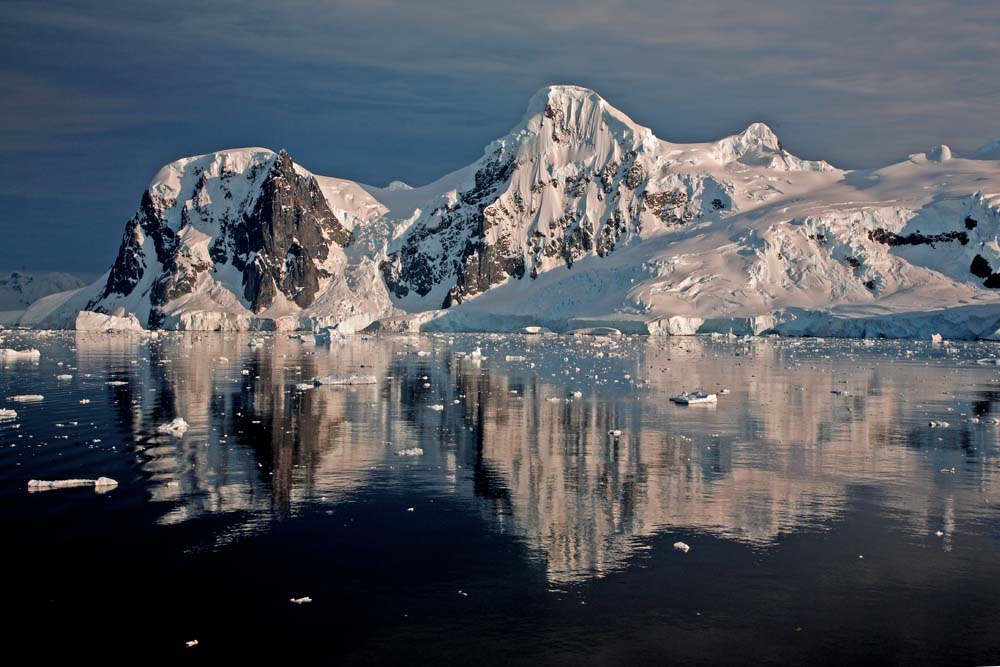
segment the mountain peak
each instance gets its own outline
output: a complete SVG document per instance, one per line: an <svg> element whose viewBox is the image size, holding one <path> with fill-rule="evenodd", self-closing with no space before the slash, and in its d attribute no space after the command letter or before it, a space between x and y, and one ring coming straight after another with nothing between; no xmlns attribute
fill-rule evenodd
<svg viewBox="0 0 1000 667"><path fill-rule="evenodd" d="M1000 159L1000 137L999 137L981 146L970 155L973 159L990 160Z"/></svg>
<svg viewBox="0 0 1000 667"><path fill-rule="evenodd" d="M775 133L769 126L762 122L754 122L738 135L745 143L746 145L764 147L774 150L781 150L780 140Z"/></svg>
<svg viewBox="0 0 1000 667"><path fill-rule="evenodd" d="M612 106L593 90L575 85L550 85L542 88L532 96L520 124L506 137L498 141L505 144L512 139L519 143L534 137L541 142L533 148L540 151L576 145L581 146L599 144L602 136L613 142L619 142L631 149L648 142L656 143L652 131L636 123L624 113ZM491 152L494 147L488 147L486 152Z"/></svg>

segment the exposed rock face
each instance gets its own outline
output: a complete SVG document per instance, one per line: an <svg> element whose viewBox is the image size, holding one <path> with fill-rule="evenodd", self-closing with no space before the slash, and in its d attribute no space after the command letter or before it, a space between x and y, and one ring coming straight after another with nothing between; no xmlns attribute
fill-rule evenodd
<svg viewBox="0 0 1000 667"><path fill-rule="evenodd" d="M884 229L875 229L868 232L870 240L890 246L921 245L933 245L937 243L956 241L965 246L969 240L968 235L965 231L947 232L934 235L929 235L914 233L903 235L891 232Z"/></svg>
<svg viewBox="0 0 1000 667"><path fill-rule="evenodd" d="M314 178L298 174L290 157L283 150L276 158L261 189L253 210L229 232L231 240L228 250L232 250L232 264L243 273L244 295L254 311L259 311L271 305L279 291L302 308L309 306L315 298L321 280L331 274L322 267L328 256L331 242L343 247L348 245L350 234L331 211ZM221 257L227 248L222 245L217 256Z"/></svg>
<svg viewBox="0 0 1000 667"><path fill-rule="evenodd" d="M504 249L510 251L509 244L488 245L485 234L495 223L495 219L504 209L498 198L508 184L516 162L501 146L474 174L474 187L459 194L455 203L435 210L430 214L435 224L425 224L408 235L401 249L390 254L380 266L387 285L397 297L404 298L412 290L421 296L428 295L435 285L454 280L455 285L445 300L448 304L466 294L481 291L513 273L523 275L524 261L519 255L503 256Z"/></svg>
<svg viewBox="0 0 1000 667"><path fill-rule="evenodd" d="M161 326L164 306L192 293L204 275L235 269L240 277L239 294L250 311L259 312L273 305L280 295L303 309L313 302L323 281L332 275L327 263L333 246L346 247L351 235L332 212L314 177L295 166L288 153L263 151L239 159L222 154L187 160L167 167L154 184L158 192L145 191L138 211L127 224L118 254L101 294L86 307L104 313L133 298L138 289L148 300L147 327Z"/></svg>
<svg viewBox="0 0 1000 667"><path fill-rule="evenodd" d="M175 238L173 231L163 222L148 190L141 197L139 210L127 223L118 254L109 274L105 288L100 298L104 299L114 294L129 295L145 274L147 258L143 249L146 237L151 240L156 251L155 259L161 266L167 262L173 249Z"/></svg>

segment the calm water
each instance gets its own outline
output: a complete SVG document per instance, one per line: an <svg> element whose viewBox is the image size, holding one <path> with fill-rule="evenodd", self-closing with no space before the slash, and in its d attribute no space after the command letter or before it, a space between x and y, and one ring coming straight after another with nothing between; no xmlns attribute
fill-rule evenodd
<svg viewBox="0 0 1000 667"><path fill-rule="evenodd" d="M7 648L112 656L210 654L217 656L316 655L331 663L841 663L867 660L906 664L996 664L1000 659L1000 430L1000 367L976 362L1000 354L1000 345L838 341L448 336L363 340L318 347L273 334L258 348L237 334L173 335L153 340L124 336L4 332L4 347L38 347L42 360L0 366L0 396L43 393L43 402L15 405L19 419L0 423L0 518L6 539ZM85 487L28 493L27 480L102 476L117 479L120 486L104 494ZM312 376L343 372L375 374L377 385L295 390ZM668 396L696 388L729 390L715 406L675 407ZM180 416L191 425L182 438L156 434L157 426ZM465 356L480 345L485 360ZM396 455L417 446L423 456Z"/></svg>

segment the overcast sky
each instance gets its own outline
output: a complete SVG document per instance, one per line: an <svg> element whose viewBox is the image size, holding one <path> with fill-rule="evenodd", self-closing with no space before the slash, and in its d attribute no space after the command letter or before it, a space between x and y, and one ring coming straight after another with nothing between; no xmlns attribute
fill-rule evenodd
<svg viewBox="0 0 1000 667"><path fill-rule="evenodd" d="M246 145L287 148L295 160L314 172L379 184L398 179L420 185L478 158L484 145L517 123L532 92L549 83L574 83L592 88L667 141L705 141L732 133L759 119L771 125L791 152L849 168L881 166L941 142L966 152L1000 134L1000 1L879 2L874 0L611 1L498 0L494 2L395 0L311 2L257 0L151 3L134 0L0 2L0 234L0 269L61 270L98 274L113 261L124 225L159 166L181 156Z"/></svg>

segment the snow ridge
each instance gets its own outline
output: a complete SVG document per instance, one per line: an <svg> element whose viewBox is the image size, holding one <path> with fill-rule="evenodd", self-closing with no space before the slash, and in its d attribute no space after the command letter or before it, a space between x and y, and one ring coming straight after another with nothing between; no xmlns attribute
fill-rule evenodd
<svg viewBox="0 0 1000 667"><path fill-rule="evenodd" d="M760 122L712 143L680 144L663 140L589 89L561 84L537 91L512 131L488 144L479 160L431 184L415 188L396 180L383 189L310 173L285 153L247 147L180 159L160 169L127 225L117 260L105 277L78 292L48 298L28 319L40 326L73 326L81 309L152 327L199 329L318 329L335 326L341 334L372 327L381 330L513 330L532 325L563 331L578 327L613 327L627 332L662 334L721 332L851 335L920 335L922 326L959 337L1000 337L1000 176L996 141L963 159L942 145L879 170L847 171L790 154L770 127Z"/></svg>

